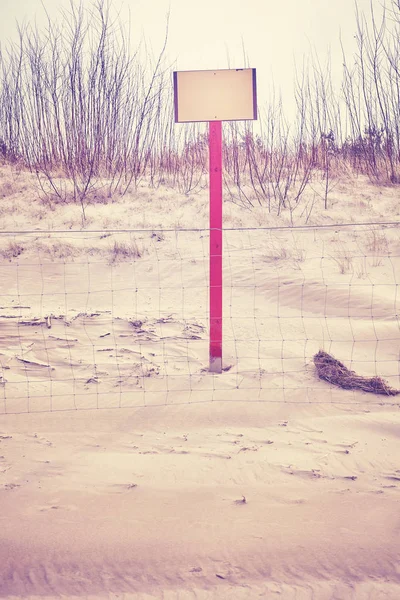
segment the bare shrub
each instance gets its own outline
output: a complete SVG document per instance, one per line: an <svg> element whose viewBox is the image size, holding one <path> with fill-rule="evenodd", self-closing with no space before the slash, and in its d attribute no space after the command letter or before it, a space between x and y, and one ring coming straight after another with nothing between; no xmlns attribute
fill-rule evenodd
<svg viewBox="0 0 400 600"><path fill-rule="evenodd" d="M360 262L357 263L355 270L358 279L366 279L368 276L367 266L366 261L366 257L363 257Z"/></svg>
<svg viewBox="0 0 400 600"><path fill-rule="evenodd" d="M366 239L366 246L368 250L372 255L373 259L372 262L372 266L375 267L381 266L383 258L388 255L389 251L389 245L388 240L384 232L373 229L368 232Z"/></svg>
<svg viewBox="0 0 400 600"><path fill-rule="evenodd" d="M374 255L387 254L389 250L388 240L386 236L383 232L373 229L367 233L366 240L366 246L369 252L370 252Z"/></svg>
<svg viewBox="0 0 400 600"><path fill-rule="evenodd" d="M132 181L136 184L146 171L149 156L148 149L154 144L155 124L162 105L166 84L165 77L164 54L167 36L158 58L154 61L148 51L142 52L139 44L133 56L128 51L130 43L126 30L111 13L110 5L104 0L95 0L91 6L71 2L70 9L61 13L61 22L56 22L47 17L47 26L40 30L30 25L20 26L18 42L9 46L6 54L0 54L0 138L8 156L21 157L36 174L39 188L44 197L57 197L59 202L78 202L81 206L84 220L88 197L96 198L101 176L107 176L109 189L108 197L117 189L124 194ZM61 172L66 179L55 176Z"/></svg>
<svg viewBox="0 0 400 600"><path fill-rule="evenodd" d="M341 274L344 274L352 270L353 258L347 249L344 246L341 250L337 251L336 255L331 257L337 265Z"/></svg>

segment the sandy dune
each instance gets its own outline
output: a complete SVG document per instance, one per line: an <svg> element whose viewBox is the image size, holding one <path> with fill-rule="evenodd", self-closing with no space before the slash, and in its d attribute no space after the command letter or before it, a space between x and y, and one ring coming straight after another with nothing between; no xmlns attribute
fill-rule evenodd
<svg viewBox="0 0 400 600"><path fill-rule="evenodd" d="M4 598L96 598L188 600L279 598L291 600L398 600L400 596L400 523L399 396L383 397L335 388L317 378L311 357L322 347L363 376L381 375L394 387L399 387L399 305L400 261L399 226L325 229L317 226L359 218L362 197L375 193L364 181L361 188L352 187L352 199L342 189L330 211L316 211L312 229L224 231L224 372L218 376L208 373L208 245L206 197L180 198L166 191L123 199L109 207L89 206L90 230L106 230L123 226L149 230L135 233L50 232L77 223L78 207L56 206L45 224L39 198L28 203L29 188L3 205L1 228L10 232L29 222L30 233L0 235L0 596ZM227 227L285 226L285 215L279 220L226 203ZM391 190L383 191L378 203L371 202L363 220L383 220L384 213L396 214L397 201ZM175 228L177 219L180 227L204 226L203 232L157 232L151 227Z"/></svg>

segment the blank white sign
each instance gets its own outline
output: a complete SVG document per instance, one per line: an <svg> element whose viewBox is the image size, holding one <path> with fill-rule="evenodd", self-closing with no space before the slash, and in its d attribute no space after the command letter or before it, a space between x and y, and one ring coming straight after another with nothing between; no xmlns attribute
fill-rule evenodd
<svg viewBox="0 0 400 600"><path fill-rule="evenodd" d="M174 72L174 86L175 122L181 123L188 122L245 120L257 120L256 83L256 69L234 69L198 71L182 71Z"/></svg>

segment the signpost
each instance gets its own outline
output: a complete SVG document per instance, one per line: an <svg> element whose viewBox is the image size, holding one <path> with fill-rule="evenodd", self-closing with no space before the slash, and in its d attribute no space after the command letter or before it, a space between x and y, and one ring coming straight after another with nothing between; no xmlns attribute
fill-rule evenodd
<svg viewBox="0 0 400 600"><path fill-rule="evenodd" d="M222 373L222 289L223 285L222 276L222 121L239 120L257 120L256 81L256 69L228 69L208 71L186 71L174 72L174 103L176 123L195 122L209 122L209 171L210 193L210 296L209 300L210 314L209 366L211 372Z"/></svg>
<svg viewBox="0 0 400 600"><path fill-rule="evenodd" d="M209 359L211 372L221 373L222 369L222 125L221 121L210 121L209 126L209 170L210 192L210 272L209 276L210 286L210 332Z"/></svg>

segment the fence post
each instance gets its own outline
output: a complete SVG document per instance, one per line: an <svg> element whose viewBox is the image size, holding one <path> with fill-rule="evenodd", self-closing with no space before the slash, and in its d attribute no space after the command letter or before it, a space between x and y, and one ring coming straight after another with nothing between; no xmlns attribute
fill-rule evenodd
<svg viewBox="0 0 400 600"><path fill-rule="evenodd" d="M209 121L209 174L210 180L210 273L209 277L210 287L210 340L209 353L210 371L216 373L222 373L222 121Z"/></svg>

